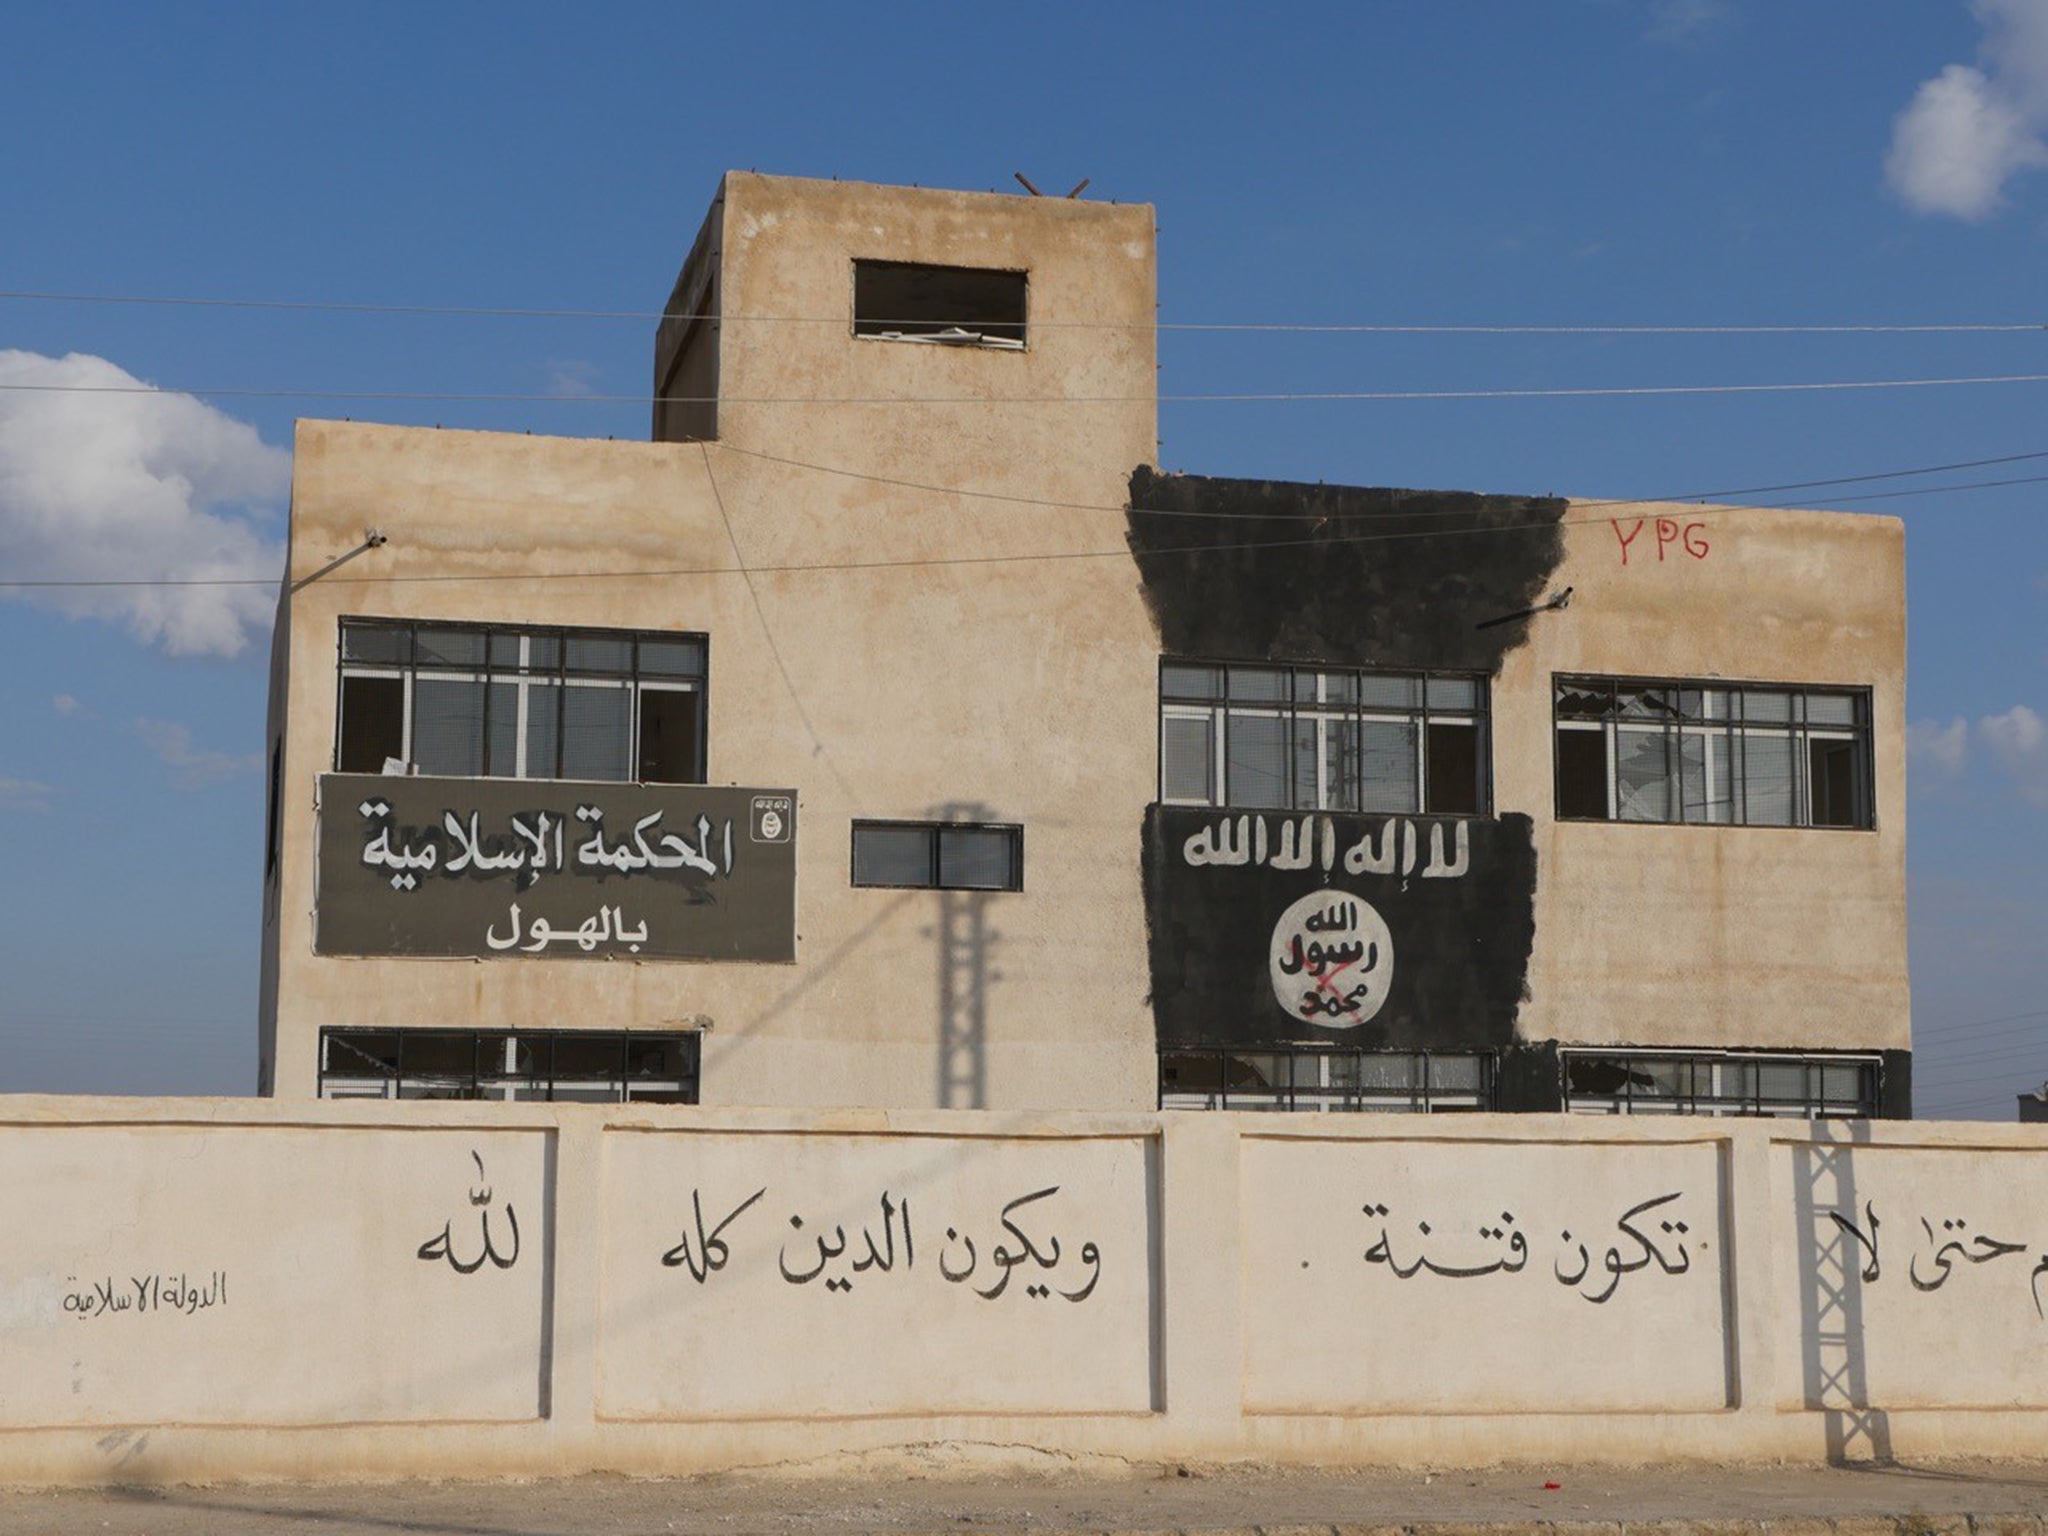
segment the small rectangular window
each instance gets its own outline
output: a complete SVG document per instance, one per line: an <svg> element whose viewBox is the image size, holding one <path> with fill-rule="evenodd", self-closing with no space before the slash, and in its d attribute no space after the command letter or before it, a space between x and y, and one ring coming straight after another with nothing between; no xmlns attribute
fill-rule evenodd
<svg viewBox="0 0 2048 1536"><path fill-rule="evenodd" d="M1021 349L1025 342L1028 281L1025 272L867 260L854 261L854 335L935 344Z"/></svg>
<svg viewBox="0 0 2048 1536"><path fill-rule="evenodd" d="M1011 891L1022 890L1022 827L1014 825L855 821L852 836L852 885L860 887Z"/></svg>

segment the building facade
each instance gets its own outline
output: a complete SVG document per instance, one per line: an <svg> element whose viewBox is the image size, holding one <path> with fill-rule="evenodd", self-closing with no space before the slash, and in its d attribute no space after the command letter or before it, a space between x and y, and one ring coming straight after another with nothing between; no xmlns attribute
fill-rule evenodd
<svg viewBox="0 0 2048 1536"><path fill-rule="evenodd" d="M1911 1100L1904 905L1903 536L1897 520L1827 513L1356 488L1163 474L1157 464L1154 227L1150 208L730 175L679 276L656 340L654 442L628 443L306 422L297 431L289 569L273 650L261 1070L269 1094L663 1099L726 1105L1045 1108L1542 1109L1904 1115Z"/></svg>

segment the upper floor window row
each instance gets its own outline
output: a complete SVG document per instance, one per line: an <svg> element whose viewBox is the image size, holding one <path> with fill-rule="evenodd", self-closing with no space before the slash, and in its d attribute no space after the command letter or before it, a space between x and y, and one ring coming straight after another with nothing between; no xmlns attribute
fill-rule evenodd
<svg viewBox="0 0 2048 1536"><path fill-rule="evenodd" d="M1160 669L1160 799L1165 803L1260 808L1461 815L1486 814L1489 796L1486 681L1478 676L1165 660Z"/></svg>
<svg viewBox="0 0 2048 1536"><path fill-rule="evenodd" d="M707 637L680 633L345 620L341 624L336 766L342 772L400 771L447 776L694 783L705 778Z"/></svg>
<svg viewBox="0 0 2048 1536"><path fill-rule="evenodd" d="M1726 685L1703 682L1559 677L1554 692L1556 811L1560 818L1664 823L1865 828L1875 825L1870 780L1871 722L1869 690Z"/></svg>

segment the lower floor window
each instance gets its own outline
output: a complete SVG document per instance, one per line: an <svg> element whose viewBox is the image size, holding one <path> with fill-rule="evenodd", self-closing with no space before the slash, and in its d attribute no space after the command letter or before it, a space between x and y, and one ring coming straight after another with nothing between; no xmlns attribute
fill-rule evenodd
<svg viewBox="0 0 2048 1536"><path fill-rule="evenodd" d="M1627 1052L1567 1050L1563 1053L1565 1108L1571 1112L1621 1114L1663 1113L1720 1116L1743 1115L1809 1119L1875 1116L1878 1101L1879 1061L1875 1057L1748 1053Z"/></svg>
<svg viewBox="0 0 2048 1536"><path fill-rule="evenodd" d="M1357 1051L1304 1048L1266 1051L1207 1050L1161 1052L1159 1060L1159 1108L1164 1109L1435 1112L1486 1110L1494 1106L1494 1062L1490 1053Z"/></svg>
<svg viewBox="0 0 2048 1536"><path fill-rule="evenodd" d="M611 1033L588 1031L485 1031L335 1028L321 1031L319 1089L321 1098L353 1098L697 1104L701 1041L699 1034Z"/></svg>

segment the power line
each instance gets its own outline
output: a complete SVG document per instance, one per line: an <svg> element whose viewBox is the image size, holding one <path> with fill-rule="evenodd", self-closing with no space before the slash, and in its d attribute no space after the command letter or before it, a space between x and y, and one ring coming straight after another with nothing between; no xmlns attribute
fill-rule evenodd
<svg viewBox="0 0 2048 1536"><path fill-rule="evenodd" d="M719 396L596 394L565 395L535 392L379 391L234 387L180 387L4 382L0 387L5 392L98 395L182 394L200 399L245 398L416 403L631 405L679 404L873 406L965 406L1178 404L1365 403L1714 396L1888 390L2045 383L2048 374L2019 374L1770 383L1415 390L1296 391L1023 396Z"/></svg>
<svg viewBox="0 0 2048 1536"><path fill-rule="evenodd" d="M1650 325L1592 324L1421 324L1374 322L1067 321L1032 319L1033 329L1358 335L1733 336L1908 334L2004 334L2048 331L2048 321L1775 324L1672 324ZM177 307L427 317L654 321L850 325L849 315L799 316L773 314L522 307L456 306L370 302L288 300L174 295L104 294L33 290L0 290L0 300L87 305ZM878 325L927 323L920 317L897 322L877 320Z"/></svg>
<svg viewBox="0 0 2048 1536"><path fill-rule="evenodd" d="M1331 546L1601 526L1613 520L1603 517L1507 523L1476 527L1399 530L1322 537L1160 547L1137 552L1128 549L1044 551L993 555L907 558L890 560L797 562L760 566L682 567L582 571L489 572L441 575L331 576L322 579L327 585L426 584L693 577L978 566L1082 560L1195 555L1306 548L1327 549ZM0 579L0 589L58 589L274 587L281 578L140 578L132 579ZM2048 475L1834 498L1837 502L1858 502L1907 495L1931 495L2025 483L2048 482ZM1689 508L1695 516L1710 517L1765 510L1830 510L1796 503L1758 503L1750 506Z"/></svg>
<svg viewBox="0 0 2048 1536"><path fill-rule="evenodd" d="M1247 513L1158 508L1128 508L1123 505L1084 503L947 486L829 466L721 442L716 445L724 452L864 482L980 500L1063 509L1121 513L1131 511L1150 516L1231 519L1242 521L1319 521L1380 514L1330 512ZM1704 501L1838 485L1860 484L1968 469L2048 459L2048 451L2034 451L1987 458L1856 475L1648 497L1587 499L1569 498L1581 508L1624 507ZM1405 517L1462 515L1458 508L1441 511L1421 509L1401 513Z"/></svg>

